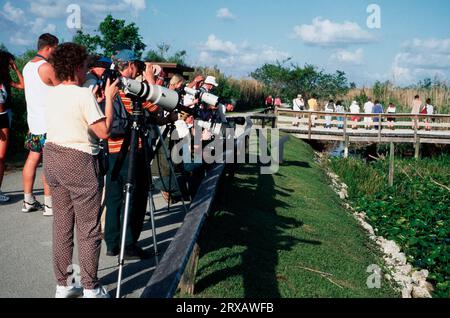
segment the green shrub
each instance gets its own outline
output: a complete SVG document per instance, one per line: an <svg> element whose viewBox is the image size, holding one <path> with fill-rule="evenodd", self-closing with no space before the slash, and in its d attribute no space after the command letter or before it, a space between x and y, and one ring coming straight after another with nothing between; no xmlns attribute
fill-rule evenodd
<svg viewBox="0 0 450 318"><path fill-rule="evenodd" d="M449 277L450 271L449 261L450 255L450 193L448 189L450 178L450 155L443 155L432 159L414 160L396 159L395 174L395 184L390 189L387 184L388 161L375 162L367 165L360 161L353 159L333 159L331 165L334 170L349 187L349 196L356 210L362 212L366 212L371 224L377 229L379 235L398 243L407 256L410 263L418 269L427 269L430 273L429 279L435 287L434 297L450 297Z"/></svg>

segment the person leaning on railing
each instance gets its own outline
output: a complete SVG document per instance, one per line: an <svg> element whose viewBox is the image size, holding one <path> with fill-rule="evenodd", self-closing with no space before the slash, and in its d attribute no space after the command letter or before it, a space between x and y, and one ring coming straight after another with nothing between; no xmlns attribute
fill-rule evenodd
<svg viewBox="0 0 450 318"><path fill-rule="evenodd" d="M373 108L373 114L383 114L384 112L384 108L380 101L376 99L374 104L375 104ZM379 117L375 117L373 120L374 123L378 123L380 124L375 126L374 127L375 130L381 129L379 125L383 125L382 124Z"/></svg>
<svg viewBox="0 0 450 318"><path fill-rule="evenodd" d="M395 124L396 120L394 116L393 116L391 115L395 115L396 113L396 106L392 103L390 103L386 111L387 114L390 115L392 116L390 116L387 117L388 128L394 130L395 128Z"/></svg>
<svg viewBox="0 0 450 318"><path fill-rule="evenodd" d="M313 94L311 99L308 100L309 111L313 112L317 112L319 107L318 104L317 99L317 95L315 94ZM311 126L314 127L315 127L315 123L317 119L317 115L315 114L311 114Z"/></svg>
<svg viewBox="0 0 450 318"><path fill-rule="evenodd" d="M337 101L336 106L336 113L342 114L345 113L345 109L343 105L342 106L342 101ZM343 118L342 115L337 118L338 122L338 129L343 129L344 127L344 116Z"/></svg>
<svg viewBox="0 0 450 318"><path fill-rule="evenodd" d="M426 101L425 109L426 113L425 114L429 116L435 115L434 114L434 107L431 103L431 99L429 97ZM431 127L430 125L432 122L433 121L432 118L428 117L425 121L427 131L431 131Z"/></svg>
<svg viewBox="0 0 450 318"><path fill-rule="evenodd" d="M416 95L413 101L412 106L411 114L414 115L419 115L422 107L422 100L421 100L419 95ZM418 127L418 119L417 122L415 118L414 118L412 123L412 127L413 129L417 129Z"/></svg>
<svg viewBox="0 0 450 318"><path fill-rule="evenodd" d="M351 120L353 121L352 129L357 129L358 127L357 123L360 121L360 117L356 115L359 114L360 114L361 110L359 104L355 101L353 101L350 107L350 111L352 114Z"/></svg>

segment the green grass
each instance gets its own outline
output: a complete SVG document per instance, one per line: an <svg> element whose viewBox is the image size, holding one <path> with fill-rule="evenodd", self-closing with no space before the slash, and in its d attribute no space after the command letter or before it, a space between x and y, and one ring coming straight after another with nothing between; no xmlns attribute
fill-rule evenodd
<svg viewBox="0 0 450 318"><path fill-rule="evenodd" d="M388 282L382 280L382 289L369 289L366 285L366 281L370 274L365 271L370 264L382 265L375 249L368 240L367 236L349 213L342 208L339 198L329 187L323 171L313 160L313 151L307 144L292 138L286 145L285 156L286 160L276 175L260 175L258 167L248 165L240 168L233 179L228 179L220 193L218 206L207 222L200 238L201 255L196 283L196 297L229 298L255 297L288 298L315 297L398 297ZM304 269L306 268L331 274L331 281L317 273Z"/></svg>

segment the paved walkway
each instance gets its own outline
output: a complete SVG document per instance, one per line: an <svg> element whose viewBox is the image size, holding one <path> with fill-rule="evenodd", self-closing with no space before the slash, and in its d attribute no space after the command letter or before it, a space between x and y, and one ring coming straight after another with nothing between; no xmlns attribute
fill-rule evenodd
<svg viewBox="0 0 450 318"><path fill-rule="evenodd" d="M55 286L52 263L52 218L42 216L40 212L26 214L21 212L23 196L22 191L21 170L5 174L2 190L12 198L8 204L0 204L0 298L50 298L54 296ZM173 207L169 213L164 209L167 205L160 195L155 195L155 204L157 209L156 220L158 247L162 253L167 248L184 219L185 214L183 209L179 206ZM122 286L122 296L130 298L139 297L154 270L155 260L153 259L139 262L128 262L124 268L124 278ZM106 247L103 242L99 270L99 276L111 295L115 296L118 269L117 264L117 259L105 256ZM147 216L139 245L145 249L153 250L153 240L151 234L151 224ZM43 202L42 184L40 180L41 169L38 173L39 179L36 183L37 200ZM75 246L74 264L78 264L76 252L77 246Z"/></svg>

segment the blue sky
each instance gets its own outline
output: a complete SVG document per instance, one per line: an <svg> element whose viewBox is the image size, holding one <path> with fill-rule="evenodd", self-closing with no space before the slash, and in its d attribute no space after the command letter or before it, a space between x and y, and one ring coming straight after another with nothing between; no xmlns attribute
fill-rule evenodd
<svg viewBox="0 0 450 318"><path fill-rule="evenodd" d="M291 57L293 62L301 65L308 63L316 65L328 71L342 70L347 73L350 81L356 82L359 86L372 84L376 80L390 80L400 85L409 85L427 77L449 80L450 72L450 2L445 0L370 0L317 0L313 1L289 0L170 0L0 0L0 42L5 44L16 55L34 47L39 34L48 31L69 42L76 30L68 28L66 22L69 15L66 11L70 4L80 5L81 13L81 25L85 31L92 32L108 13L137 24L148 48L153 48L159 43L163 42L171 45L174 50L187 50L189 63L193 65L217 66L230 76L243 77L261 65ZM376 4L380 8L381 28L369 28L367 22L369 15L366 8L371 4Z"/></svg>

